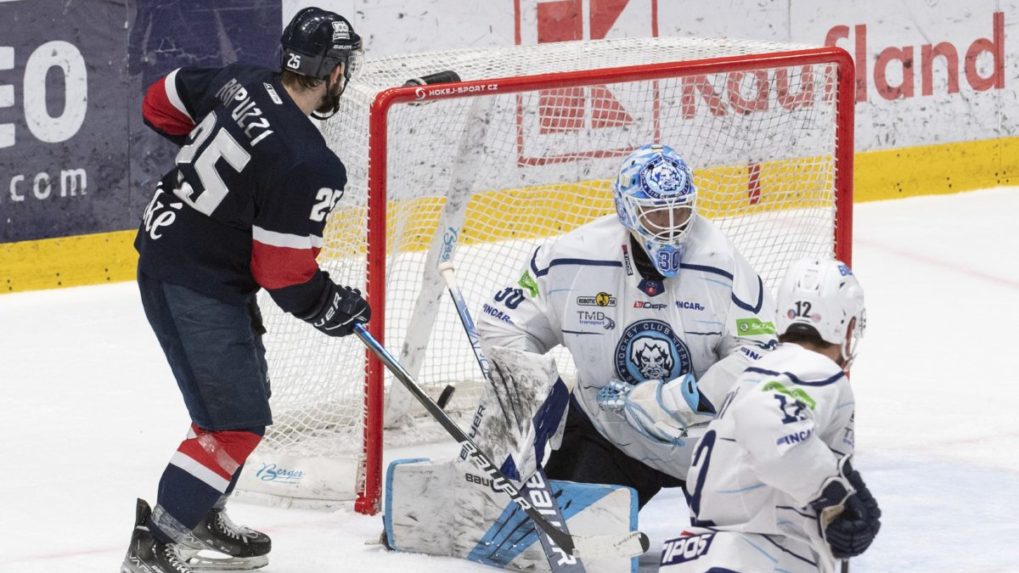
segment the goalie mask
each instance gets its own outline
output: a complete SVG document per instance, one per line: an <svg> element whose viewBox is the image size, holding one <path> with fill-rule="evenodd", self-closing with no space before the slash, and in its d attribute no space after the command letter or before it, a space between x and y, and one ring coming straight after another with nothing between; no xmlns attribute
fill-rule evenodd
<svg viewBox="0 0 1019 573"><path fill-rule="evenodd" d="M692 172L680 156L668 146L657 144L649 144L639 148L624 160L613 188L614 201L620 222L635 235L657 271L665 277L673 277L678 273L684 249L683 241L695 218L696 189L693 183Z"/></svg>
<svg viewBox="0 0 1019 573"><path fill-rule="evenodd" d="M779 289L777 325L780 335L790 331L812 329L826 342L839 345L844 368L848 370L856 354L859 341L863 336L866 325L866 318L863 289L849 267L838 260L811 258L799 259L789 270ZM855 319L854 329L847 335L848 325Z"/></svg>
<svg viewBox="0 0 1019 573"><path fill-rule="evenodd" d="M337 65L343 64L343 84L339 86L327 86L333 114L338 108L340 95L349 83L363 69L363 46L361 37L356 33L348 20L338 14L314 7L308 7L299 11L285 28L281 40L282 49L281 68L286 71L315 79L328 81L329 76Z"/></svg>

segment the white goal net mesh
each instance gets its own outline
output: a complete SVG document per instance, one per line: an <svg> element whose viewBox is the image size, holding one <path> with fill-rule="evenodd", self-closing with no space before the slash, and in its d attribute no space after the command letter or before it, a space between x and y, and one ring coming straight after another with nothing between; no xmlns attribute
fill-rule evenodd
<svg viewBox="0 0 1019 573"><path fill-rule="evenodd" d="M468 343L435 269L435 248L441 244L443 230L452 224L461 229L454 259L461 288L475 318L482 310L482 302L499 289L514 284L537 243L614 211L610 185L622 158L641 144L658 142L673 146L694 170L699 212L717 222L771 287L798 256L833 254L836 222L836 151L839 146L836 63L774 64L767 56L803 47L768 43L669 38L562 43L393 57L367 61L365 73L343 94L341 110L322 128L329 144L346 165L349 179L345 194L330 217L320 262L336 282L365 289L368 218L382 215L368 210L369 163L384 159L386 168L385 345L402 359L434 399L446 385L457 386L451 410L471 409L475 402L469 385L481 378ZM361 468L364 437L365 350L357 340L327 338L297 319L282 315L267 298L262 305L266 317L275 422L259 449L256 463L293 473L284 491L301 478L300 458L350 458ZM422 105L396 104L387 111L387 145L370 156L369 118L376 95L409 79L453 69L463 81L548 75L542 88L513 93L480 90ZM761 62L734 72L694 66L671 77L648 79L637 73L622 80L569 85L557 73L751 55ZM423 439L418 407L390 396L393 386L387 375L387 416L403 430L387 432L387 439ZM356 483L335 483L292 494L298 497L336 496L332 488L354 490ZM569 357L559 356L560 370L570 371ZM345 476L322 481L355 481Z"/></svg>

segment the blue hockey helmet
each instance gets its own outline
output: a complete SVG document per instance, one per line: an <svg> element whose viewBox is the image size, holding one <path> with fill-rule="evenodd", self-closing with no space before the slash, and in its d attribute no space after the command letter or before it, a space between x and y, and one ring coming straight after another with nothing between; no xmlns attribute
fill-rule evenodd
<svg viewBox="0 0 1019 573"><path fill-rule="evenodd" d="M637 149L624 160L613 188L614 200L620 222L634 234L658 271L665 277L672 277L678 273L684 248L683 241L695 218L696 188L693 183L692 172L683 159L669 146L658 144L648 144Z"/></svg>
<svg viewBox="0 0 1019 573"><path fill-rule="evenodd" d="M344 64L344 72L345 84L360 71L363 65L363 45L361 37L356 33L348 20L338 14L315 7L308 7L299 11L285 28L281 38L282 49L281 60L281 69L300 75L318 79L326 79L337 65Z"/></svg>

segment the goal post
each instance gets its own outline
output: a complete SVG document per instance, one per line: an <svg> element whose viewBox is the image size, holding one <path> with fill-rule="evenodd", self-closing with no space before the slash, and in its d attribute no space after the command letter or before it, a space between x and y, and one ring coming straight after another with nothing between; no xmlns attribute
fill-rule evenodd
<svg viewBox="0 0 1019 573"><path fill-rule="evenodd" d="M694 170L699 212L717 222L772 289L794 260L805 255L834 255L851 263L854 74L852 60L844 50L747 41L680 38L651 38L574 42L391 57L367 62L364 73L343 95L340 112L322 128L327 141L348 168L348 188L330 218L319 263L339 282L364 289L374 314L368 325L371 335L413 365L411 372L435 398L448 384L457 387L449 411L473 411L481 377L448 301L441 297L441 280L434 265L447 224L459 232L455 260L463 292L474 313L486 312L483 302L500 288L515 285L530 253L539 243L613 212L611 185L623 157L646 142L672 145ZM410 444L430 435L422 418L398 407L393 384L376 358L354 341L329 339L264 303L275 422L249 464L238 488L255 494L315 502L354 498L358 512L373 513L380 507L384 443ZM406 80L444 70L453 70L464 80L454 84L402 86ZM556 360L566 376L573 372L569 356L559 348Z"/></svg>

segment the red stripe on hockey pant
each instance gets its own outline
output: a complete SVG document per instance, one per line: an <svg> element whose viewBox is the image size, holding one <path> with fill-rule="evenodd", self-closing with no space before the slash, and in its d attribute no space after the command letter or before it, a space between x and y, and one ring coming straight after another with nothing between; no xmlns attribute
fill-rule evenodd
<svg viewBox="0 0 1019 573"><path fill-rule="evenodd" d="M188 438L181 443L178 452L214 473L228 483L239 468L258 444L261 439L261 434L246 430L209 432L192 425L191 432ZM227 488L225 483L222 489Z"/></svg>
<svg viewBox="0 0 1019 573"><path fill-rule="evenodd" d="M175 107L170 101L166 91L166 78L164 77L153 83L147 90L143 101L142 110L143 117L152 127L165 134L179 136L188 134L195 125L190 118Z"/></svg>
<svg viewBox="0 0 1019 573"><path fill-rule="evenodd" d="M312 279L318 269L316 258L321 249L314 247L304 249L267 245L256 240L252 245L251 268L252 274L257 283L262 287L269 290L282 288L305 283Z"/></svg>

